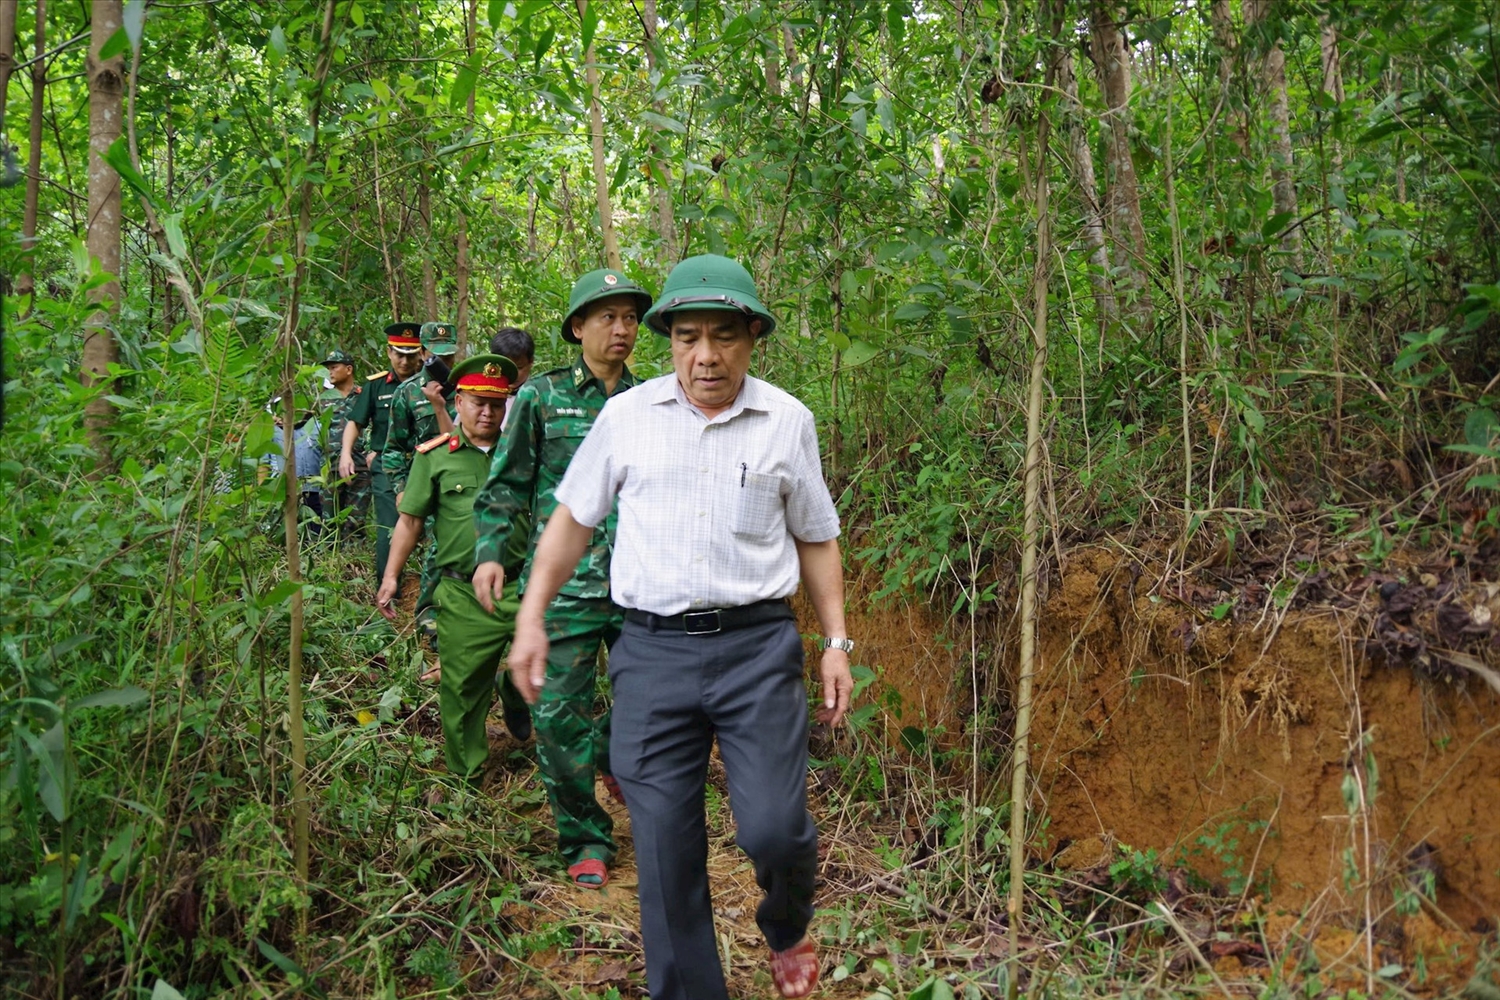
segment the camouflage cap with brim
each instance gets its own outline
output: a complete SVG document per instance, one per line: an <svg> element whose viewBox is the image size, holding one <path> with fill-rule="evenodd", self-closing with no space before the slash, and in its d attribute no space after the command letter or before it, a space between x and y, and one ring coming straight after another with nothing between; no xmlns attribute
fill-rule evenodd
<svg viewBox="0 0 1500 1000"><path fill-rule="evenodd" d="M341 364L353 366L354 362L353 358L346 352L340 349L332 349L321 362L324 367L335 364Z"/></svg>
<svg viewBox="0 0 1500 1000"><path fill-rule="evenodd" d="M639 316L643 316L652 306L652 296L646 290L619 271L606 268L589 272L578 278L572 289L567 313L561 323L561 335L566 342L576 344L581 342L572 329L572 320L592 303L621 295L634 296Z"/></svg>
<svg viewBox="0 0 1500 1000"><path fill-rule="evenodd" d="M731 311L762 322L757 337L767 336L776 329L776 320L761 302L752 277L746 269L736 261L720 255L705 254L685 259L676 265L670 273L658 301L643 317L643 322L658 333L664 335L670 335L670 315L679 311L704 310Z"/></svg>
<svg viewBox="0 0 1500 1000"><path fill-rule="evenodd" d="M429 322L423 324L420 330L421 345L433 354L443 356L451 355L457 351L456 329L452 324L439 322Z"/></svg>

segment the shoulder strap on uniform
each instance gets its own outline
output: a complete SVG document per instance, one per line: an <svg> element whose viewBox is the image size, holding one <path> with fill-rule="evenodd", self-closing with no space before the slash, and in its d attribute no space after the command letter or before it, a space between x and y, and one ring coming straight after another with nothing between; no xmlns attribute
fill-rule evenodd
<svg viewBox="0 0 1500 1000"><path fill-rule="evenodd" d="M374 381L385 377L389 374L388 370L383 370L367 376L367 381Z"/></svg>
<svg viewBox="0 0 1500 1000"><path fill-rule="evenodd" d="M440 445L448 441L452 435L445 433L419 444L415 449L417 453L425 454L431 451Z"/></svg>

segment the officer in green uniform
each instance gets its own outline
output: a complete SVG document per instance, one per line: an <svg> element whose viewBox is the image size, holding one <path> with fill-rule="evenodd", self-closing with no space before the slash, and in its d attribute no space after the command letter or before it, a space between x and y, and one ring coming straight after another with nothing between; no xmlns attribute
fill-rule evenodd
<svg viewBox="0 0 1500 1000"><path fill-rule="evenodd" d="M475 500L486 478L517 372L513 363L499 355L481 353L453 369L458 421L453 433L440 435L418 445L399 506L400 517L392 538L390 556L377 597L377 608L390 619L402 569L421 536L425 519L432 520L439 569L437 629L444 655L439 695L447 768L452 774L476 784L488 753L485 719L493 699L502 653L512 637L518 600L516 581L507 584L494 608L482 608L471 587L476 536L473 517ZM506 674L500 686L506 724L518 739L525 739L531 728L528 709ZM498 550L513 578L523 563L529 539L529 521L519 517Z"/></svg>
<svg viewBox="0 0 1500 1000"><path fill-rule="evenodd" d="M418 444L432 439L437 434L451 431L453 412L441 395L443 384L450 376L442 359L450 358L457 350L455 329L451 324L428 322L420 327L423 369L398 386L391 403L386 445L381 457L381 464L399 504ZM435 547L429 547L423 566L415 612L417 628L427 637L435 652L441 647L435 633L435 595L439 578L435 557ZM441 366L441 371L434 371L434 360Z"/></svg>
<svg viewBox="0 0 1500 1000"><path fill-rule="evenodd" d="M533 546L557 504L553 494L570 461L608 398L637 384L625 363L635 343L640 319L653 302L646 291L617 270L601 269L586 274L575 282L561 330L564 340L582 347L572 364L531 378L517 394L486 483L474 510L478 535L473 594L488 608L503 597L513 574L504 571L503 551L516 520L531 511ZM557 824L560 849L576 884L600 887L615 853L611 819L593 793L596 771L612 784L608 760L608 712L594 718L598 653L618 636L622 618L609 596L609 558L615 523L614 514L594 532L588 554L547 610L546 620L550 649L546 681L534 710L540 769Z"/></svg>
<svg viewBox="0 0 1500 1000"><path fill-rule="evenodd" d="M337 482L344 430L352 407L362 393L362 388L355 379L353 358L342 349L333 349L321 362L329 373L319 400L322 408L328 413L327 440L331 446L323 453L331 455L332 474L326 478L333 484L325 488L324 506L326 516L333 519L341 535L357 533L362 526L369 497L369 471L361 437L356 433L353 453L354 477Z"/></svg>
<svg viewBox="0 0 1500 1000"><path fill-rule="evenodd" d="M352 404L344 431L339 472L341 477L352 478L355 472L353 447L363 429L369 428L368 460L377 526L375 549L375 579L381 579L389 552L390 534L397 521L395 494L379 462L380 454L385 448L390 403L398 386L421 369L419 330L418 324L397 321L386 328L390 369L367 377L365 389Z"/></svg>

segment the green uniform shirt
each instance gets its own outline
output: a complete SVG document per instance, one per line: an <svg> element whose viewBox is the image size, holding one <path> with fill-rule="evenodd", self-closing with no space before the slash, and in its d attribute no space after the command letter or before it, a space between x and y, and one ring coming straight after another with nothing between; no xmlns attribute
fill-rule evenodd
<svg viewBox="0 0 1500 1000"><path fill-rule="evenodd" d="M459 427L454 433L430 450L417 454L412 464L403 497L398 506L400 513L423 518L434 517L433 528L436 544L435 566L440 570L455 572L466 577L472 576L475 566L475 502L489 470L490 453L468 443ZM500 561L509 571L519 567L525 557L529 535L529 519L523 510L502 547Z"/></svg>
<svg viewBox="0 0 1500 1000"><path fill-rule="evenodd" d="M332 455L332 463L336 470L342 447L343 433L354 405L363 393L363 387L355 384L347 396L332 388L324 390L320 397L320 402L330 414L328 425L328 436L329 448L326 453ZM352 452L353 457L357 458L363 454L363 442L361 436L356 438Z"/></svg>
<svg viewBox="0 0 1500 1000"><path fill-rule="evenodd" d="M399 384L391 401L387 434L381 456L381 465L391 481L393 490L398 493L403 492L416 452L415 447L443 432L437 423L432 403L423 395L422 390L428 380L425 367L411 378ZM450 404L448 408L450 417L455 417L456 409Z"/></svg>
<svg viewBox="0 0 1500 1000"><path fill-rule="evenodd" d="M531 543L533 548L557 504L554 493L572 458L607 400L604 384L593 375L580 354L571 366L533 376L518 390L485 484L473 511L477 531L476 562L503 561L502 552L516 520L529 512L534 524ZM578 598L607 598L609 594L609 559L617 516L614 512L594 530L584 558L559 593ZM637 385L637 378L626 368L615 390L615 395ZM520 580L523 592L530 570L529 560Z"/></svg>
<svg viewBox="0 0 1500 1000"><path fill-rule="evenodd" d="M382 452L385 447L390 405L399 383L395 375L387 371L368 376L364 389L351 405L347 419L362 428L367 428L369 432L368 449L374 452Z"/></svg>

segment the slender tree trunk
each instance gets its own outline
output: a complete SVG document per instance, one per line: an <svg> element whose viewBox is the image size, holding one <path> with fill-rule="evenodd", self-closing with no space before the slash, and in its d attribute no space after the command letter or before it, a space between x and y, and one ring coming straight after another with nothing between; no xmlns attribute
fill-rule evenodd
<svg viewBox="0 0 1500 1000"><path fill-rule="evenodd" d="M1032 159L1033 199L1037 222L1037 247L1033 278L1032 361L1029 381L1021 562L1020 631L1015 728L1012 743L1012 773L1010 831L1010 888L1008 901L1009 955L1008 997L1015 1000L1019 986L1020 932L1024 900L1024 878L1027 836L1029 747L1034 680L1038 667L1038 616L1037 567L1041 542L1041 486L1045 456L1041 429L1048 350L1048 290L1052 254L1049 197L1047 174L1049 131L1048 106L1039 101L1036 152ZM1027 158L1024 135L1021 139L1021 157Z"/></svg>
<svg viewBox="0 0 1500 1000"><path fill-rule="evenodd" d="M539 202L535 179L532 175L527 177L527 252L530 260L535 261L538 252L537 217Z"/></svg>
<svg viewBox="0 0 1500 1000"><path fill-rule="evenodd" d="M652 182L658 215L658 227L662 239L665 259L674 262L678 259L673 204L671 191L672 181L669 161L662 153L659 141L660 133L653 133L650 148L652 167ZM643 0L643 17L646 51L652 89L656 89L655 76L657 68L658 24L656 0ZM651 106L657 114L665 114L665 103L654 99Z"/></svg>
<svg viewBox="0 0 1500 1000"><path fill-rule="evenodd" d="M1099 198L1096 175L1079 93L1072 48L1064 45L1058 56L1057 70L1058 84L1066 99L1064 110L1068 143L1078 188L1083 218L1084 241L1089 250L1089 277L1094 293L1095 309L1101 335L1109 327L1118 322L1118 311L1110 270L1103 211Z"/></svg>
<svg viewBox="0 0 1500 1000"><path fill-rule="evenodd" d="M1146 248L1138 183L1131 152L1129 102L1132 90L1130 56L1121 25L1121 14L1117 0L1093 0L1090 19L1093 55L1107 107L1106 156L1106 201L1108 226L1114 245L1115 265L1121 270L1130 293L1126 305L1133 321L1142 332L1150 326L1151 302L1146 271Z"/></svg>
<svg viewBox="0 0 1500 1000"><path fill-rule="evenodd" d="M1276 214L1295 218L1298 208L1290 130L1289 104L1285 68L1285 57L1279 37L1272 33L1274 26L1267 23L1274 0L1245 0L1246 25L1262 25L1270 35L1262 63L1262 87L1271 99L1271 170L1273 185L1273 209ZM1295 258L1300 249L1300 228L1288 229L1282 240L1282 248Z"/></svg>
<svg viewBox="0 0 1500 1000"><path fill-rule="evenodd" d="M777 45L774 41L765 45L764 58L764 73L767 91L770 96L777 98L782 97L781 66L781 56Z"/></svg>
<svg viewBox="0 0 1500 1000"><path fill-rule="evenodd" d="M1345 98L1341 69L1341 58L1337 31L1326 13L1321 20L1320 37L1320 60L1322 72L1322 89L1338 103L1342 103Z"/></svg>
<svg viewBox="0 0 1500 1000"><path fill-rule="evenodd" d="M461 196L457 220L458 226L455 270L457 303L455 321L456 325L457 357L464 357L467 352L470 305L470 279L471 275L469 237L466 211ZM465 0L465 39L467 56L471 59L474 55L477 13L474 0ZM467 99L467 115L472 129L475 112L475 90L471 87Z"/></svg>
<svg viewBox="0 0 1500 1000"><path fill-rule="evenodd" d="M296 473L295 446L297 407L295 399L301 288L305 282L307 239L312 223L313 183L305 179L301 186L295 264L281 338L284 472L286 479L283 522L290 582L302 582L298 529L300 494ZM310 866L310 799L308 787L302 681L303 663L304 602L301 586L292 591L289 618L288 699L287 710L292 762L294 863L299 883L306 888ZM304 158L308 173L319 167L319 126L324 87L331 61L331 46L336 0L327 0L323 15L314 90L308 112L310 141ZM299 942L307 936L308 910L298 909Z"/></svg>
<svg viewBox="0 0 1500 1000"><path fill-rule="evenodd" d="M91 39L87 64L89 99L89 135L87 251L100 270L115 277L90 292L90 301L105 306L85 317L81 375L84 386L92 388L110 382L108 367L119 360L119 349L112 325L119 311L121 255L121 193L119 176L103 156L121 134L123 115L124 69L123 54L101 59L100 52L107 41L123 26L122 0L91 0ZM116 419L114 406L100 392L85 405L85 427L97 460L92 476L101 478L113 473L114 462L107 433Z"/></svg>
<svg viewBox="0 0 1500 1000"><path fill-rule="evenodd" d="M394 266L388 240L381 183L378 130L372 130L370 134L372 143L372 161L373 189L377 214L378 237L385 271L393 321L400 321L402 313L400 306L401 299L399 290L398 269Z"/></svg>
<svg viewBox="0 0 1500 1000"><path fill-rule="evenodd" d="M1396 200L1402 204L1407 200L1406 173L1402 138L1398 132L1393 153L1395 178ZM1389 74L1389 91L1393 98L1392 104L1393 114L1399 119L1401 112L1401 100L1402 84L1399 68L1393 67Z"/></svg>
<svg viewBox="0 0 1500 1000"><path fill-rule="evenodd" d="M15 51L18 10L18 0L0 0L0 141L4 141L5 112L8 95L9 82L15 66Z"/></svg>
<svg viewBox="0 0 1500 1000"><path fill-rule="evenodd" d="M34 304L34 280L32 272L38 213L41 167L41 149L46 81L46 62L43 57L46 50L46 0L35 0L35 23L34 56L31 67L32 91L27 178L24 201L21 245L24 251L23 268L17 276L16 285L17 296L26 300L26 312L30 311Z"/></svg>
<svg viewBox="0 0 1500 1000"><path fill-rule="evenodd" d="M1243 102L1235 92L1237 46L1229 0L1212 0L1210 15L1212 31L1219 58L1218 71L1221 95L1225 117L1233 123L1230 135L1241 156L1245 156L1248 150L1248 134L1245 120Z"/></svg>
<svg viewBox="0 0 1500 1000"><path fill-rule="evenodd" d="M418 184L418 212L422 243L421 253L422 259L422 285L424 314L422 322L439 320L435 269L433 263L433 258L435 251L435 241L432 234L432 215L429 189L425 181Z"/></svg>
<svg viewBox="0 0 1500 1000"><path fill-rule="evenodd" d="M595 48L591 42L586 54L585 78L590 92L590 113L592 137L592 157L600 231L604 247L607 266L617 270L623 265L613 222L606 162L600 91L600 75L595 59ZM575 0L580 19L586 18L589 0Z"/></svg>

